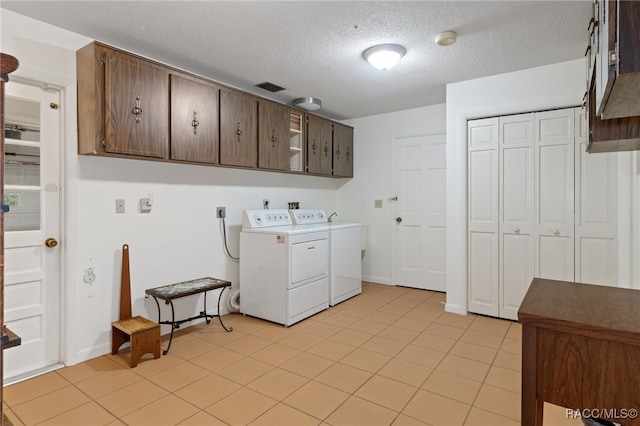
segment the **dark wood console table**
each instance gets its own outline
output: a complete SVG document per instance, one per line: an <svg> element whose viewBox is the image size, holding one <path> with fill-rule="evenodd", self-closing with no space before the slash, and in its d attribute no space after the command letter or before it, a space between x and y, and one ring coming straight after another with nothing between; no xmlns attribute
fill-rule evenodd
<svg viewBox="0 0 640 426"><path fill-rule="evenodd" d="M220 315L220 301L225 288L231 287L231 282L209 277L205 277L188 281L172 284L145 290L145 297L153 297L158 308L158 323L171 325L171 333L167 349L163 351L164 356L168 353L172 341L174 329L178 329L182 323L194 320L200 318L205 318L207 323L210 323L211 318L218 317L220 323L225 331L230 332L233 328L225 326ZM204 293L204 305L203 310L198 315L188 318L176 321L173 303L173 299L194 295L200 293ZM216 314L207 314L206 297L208 291L216 289L221 289L218 299L218 309ZM171 321L161 321L161 315L160 306L158 299L164 300L166 304L171 305Z"/></svg>
<svg viewBox="0 0 640 426"><path fill-rule="evenodd" d="M541 426L543 422L544 401L568 408L568 416L591 414L626 426L639 425L638 412L640 408L640 291L636 290L541 279L536 278L532 282L518 313L519 322L523 324L522 357L522 401L521 424Z"/></svg>

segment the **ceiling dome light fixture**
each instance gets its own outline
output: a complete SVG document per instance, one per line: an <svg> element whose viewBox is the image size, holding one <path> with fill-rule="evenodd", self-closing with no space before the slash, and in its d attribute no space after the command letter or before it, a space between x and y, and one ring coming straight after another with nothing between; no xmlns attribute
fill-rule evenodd
<svg viewBox="0 0 640 426"><path fill-rule="evenodd" d="M363 57L374 67L380 70L387 70L393 68L399 61L406 51L402 46L395 44L382 44L380 45L374 46L367 49L363 52Z"/></svg>
<svg viewBox="0 0 640 426"><path fill-rule="evenodd" d="M440 45L441 46L447 46L451 45L455 43L457 39L457 34L453 31L446 31L440 33L436 35L435 40L436 44Z"/></svg>
<svg viewBox="0 0 640 426"><path fill-rule="evenodd" d="M301 98L297 98L292 101L293 106L298 107L304 109L308 111L315 111L321 108L322 104L321 100L317 98L311 97L303 97Z"/></svg>

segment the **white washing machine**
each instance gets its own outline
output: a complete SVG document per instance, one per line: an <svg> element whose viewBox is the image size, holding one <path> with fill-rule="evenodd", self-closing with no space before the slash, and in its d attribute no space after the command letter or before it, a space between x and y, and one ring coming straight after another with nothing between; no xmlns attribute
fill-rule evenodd
<svg viewBox="0 0 640 426"><path fill-rule="evenodd" d="M327 217L324 210L312 209L289 210L294 223L309 226L326 227L329 231L330 270L329 291L329 305L333 306L362 292L361 265L362 254L361 245L361 224L348 222L327 222Z"/></svg>
<svg viewBox="0 0 640 426"><path fill-rule="evenodd" d="M240 313L253 316L289 326L329 307L329 230L326 226L294 225L288 210L248 210L243 213L243 226L240 235Z"/></svg>

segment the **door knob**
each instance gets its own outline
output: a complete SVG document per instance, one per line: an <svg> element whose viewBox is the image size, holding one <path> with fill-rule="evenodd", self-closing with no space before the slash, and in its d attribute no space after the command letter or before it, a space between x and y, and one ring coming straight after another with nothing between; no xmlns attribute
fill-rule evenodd
<svg viewBox="0 0 640 426"><path fill-rule="evenodd" d="M395 219L397 223L401 223L402 221L402 217L398 217Z"/></svg>
<svg viewBox="0 0 640 426"><path fill-rule="evenodd" d="M49 238L45 240L45 246L51 248L56 247L58 244L57 240L54 238Z"/></svg>

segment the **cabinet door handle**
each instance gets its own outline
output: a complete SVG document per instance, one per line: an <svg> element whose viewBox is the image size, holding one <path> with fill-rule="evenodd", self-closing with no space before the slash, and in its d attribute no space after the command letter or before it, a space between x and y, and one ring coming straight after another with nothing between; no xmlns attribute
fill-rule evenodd
<svg viewBox="0 0 640 426"><path fill-rule="evenodd" d="M340 146L338 143L336 151L336 155L338 160L340 159L341 149L340 151Z"/></svg>
<svg viewBox="0 0 640 426"><path fill-rule="evenodd" d="M314 156L316 153L317 145L315 139L314 139L312 147L313 153Z"/></svg>
<svg viewBox="0 0 640 426"><path fill-rule="evenodd" d="M236 132L237 137L238 135L238 142L241 142L241 136L243 132L241 128L241 122L237 122L237 127L238 125Z"/></svg>
<svg viewBox="0 0 640 426"><path fill-rule="evenodd" d="M328 145L329 144L325 143L325 146L323 150L325 154L325 157L328 157L329 147L328 149Z"/></svg>
<svg viewBox="0 0 640 426"><path fill-rule="evenodd" d="M132 110L132 114L135 115L136 124L140 122L140 115L141 115L143 111L142 111L140 98L141 97L137 96L135 101L135 105Z"/></svg>
<svg viewBox="0 0 640 426"><path fill-rule="evenodd" d="M345 155L346 155L347 159L348 162L349 160L351 155L350 150L351 149L347 148L347 151Z"/></svg>
<svg viewBox="0 0 640 426"><path fill-rule="evenodd" d="M197 113L195 110L193 114L193 119L191 123L191 125L193 128L194 135L198 134L197 133L197 129L199 125L199 121L197 119Z"/></svg>
<svg viewBox="0 0 640 426"><path fill-rule="evenodd" d="M553 235L557 235L556 236L560 234L559 230L554 228L554 229L551 230Z"/></svg>
<svg viewBox="0 0 640 426"><path fill-rule="evenodd" d="M272 146L275 148L277 144L278 140L278 139L276 135L276 131L277 130L273 129L271 140L272 142Z"/></svg>
<svg viewBox="0 0 640 426"><path fill-rule="evenodd" d="M306 249L309 251L313 251L317 248L315 246L311 246Z"/></svg>
<svg viewBox="0 0 640 426"><path fill-rule="evenodd" d="M520 233L520 229L516 226L513 227L513 232L516 233Z"/></svg>

